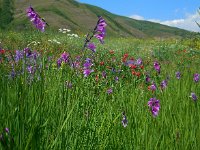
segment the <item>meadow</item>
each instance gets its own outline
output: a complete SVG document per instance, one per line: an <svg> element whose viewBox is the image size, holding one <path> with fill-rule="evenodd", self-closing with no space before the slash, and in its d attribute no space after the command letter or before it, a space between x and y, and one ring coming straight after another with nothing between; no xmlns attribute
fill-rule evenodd
<svg viewBox="0 0 200 150"><path fill-rule="evenodd" d="M96 149L125 149L129 150L134 149L200 149L199 138L200 140L200 118L199 113L200 107L198 98L200 97L200 60L200 50L197 43L195 47L192 40L170 39L161 40L151 39L140 39L105 37L105 43L101 44L98 39L92 39L96 46L95 51L88 48L83 49L86 35L72 36L73 31L65 33L57 31L48 31L43 33L34 30L26 32L19 32L9 31L0 33L0 118L0 139L1 143L0 148L11 149Z"/></svg>

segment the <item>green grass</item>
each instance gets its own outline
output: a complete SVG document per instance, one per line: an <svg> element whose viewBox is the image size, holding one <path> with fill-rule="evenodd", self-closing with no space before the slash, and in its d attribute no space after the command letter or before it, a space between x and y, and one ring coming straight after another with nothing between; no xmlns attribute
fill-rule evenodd
<svg viewBox="0 0 200 150"><path fill-rule="evenodd" d="M74 70L68 65L63 64L60 69L57 68L56 61L64 51L70 53L72 58L80 54L84 41L83 37L76 39L71 39L64 34L53 32L48 32L44 34L37 32L28 32L24 33L10 32L1 32L0 39L2 45L5 50L10 50L10 53L6 53L3 63L0 64L0 134L7 126L10 130L10 134L14 139L14 149L88 149L159 149L199 149L200 130L199 101L195 102L189 97L191 92L195 92L199 98L200 83L194 83L193 78L193 73L199 73L200 67L199 59L200 57L199 49L191 49L188 45L186 41L181 41L167 40L163 41L149 40L142 40L126 38L107 38L104 45L97 44L99 42L94 39L97 46L97 50L93 68L95 72L86 78L84 78L81 70ZM26 71L12 79L9 75L12 69L11 62L6 59L12 54L15 55L14 50L25 48L32 41L40 42L39 46L31 44L29 47L34 51L35 49L41 54L37 61L37 65L40 67L33 77ZM141 74L140 78L132 75L130 69L122 64L121 60L125 52L136 59L142 57L144 64L144 70L139 70ZM147 103L151 97L155 97L160 100L161 108L157 117L155 118L151 115ZM150 73L151 78L156 84L158 88L154 93L148 90L149 83L145 83L145 75L146 71ZM161 65L161 75L157 74L152 65L156 59ZM160 82L168 77L169 75L168 87L162 91L160 88ZM121 123L124 110L128 120L128 125L125 129ZM23 66L23 59L15 65L16 70L20 71ZM112 73L108 66L123 70L121 73ZM47 40L56 38L62 44L51 43ZM175 74L179 70L182 75L180 80L176 79ZM73 85L71 89L66 87L66 81L70 81ZM107 79L101 78L102 71L106 71L107 75ZM112 88L113 94L107 94L107 89ZM89 58L90 54L88 49L84 55ZM119 82L114 82L115 76L119 76ZM100 61L104 61L104 66L99 65ZM109 50L114 50L115 54L110 54ZM96 75L99 75L98 83L95 79ZM49 56L53 57L49 62L48 58ZM112 61L115 57L116 61Z"/></svg>

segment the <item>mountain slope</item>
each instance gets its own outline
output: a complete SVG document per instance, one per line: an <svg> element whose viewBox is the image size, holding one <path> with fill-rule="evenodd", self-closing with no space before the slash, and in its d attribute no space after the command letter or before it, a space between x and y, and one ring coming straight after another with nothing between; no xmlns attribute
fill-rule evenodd
<svg viewBox="0 0 200 150"><path fill-rule="evenodd" d="M158 37L158 38L181 37L188 37L194 34L188 31L155 23L146 21L135 20L130 18L117 15L111 13L101 8L94 6L86 4L79 3L73 0L16 0L16 4L15 19L13 22L13 26L18 29L30 28L30 23L25 15L25 11L27 7L31 4L32 7L50 24L50 28L58 29L63 27L71 29L76 32L80 32L84 33L94 28L97 20L97 16L101 16L105 19L108 24L107 29L108 35L113 36L118 36L144 38Z"/></svg>

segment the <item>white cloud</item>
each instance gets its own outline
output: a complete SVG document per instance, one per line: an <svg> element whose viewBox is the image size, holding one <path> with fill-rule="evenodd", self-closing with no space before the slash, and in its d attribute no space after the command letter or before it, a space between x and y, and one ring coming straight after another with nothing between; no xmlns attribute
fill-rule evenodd
<svg viewBox="0 0 200 150"><path fill-rule="evenodd" d="M144 20L144 17L137 15L133 15L131 16L130 17L130 18L138 20Z"/></svg>
<svg viewBox="0 0 200 150"><path fill-rule="evenodd" d="M171 20L167 20L163 21L156 19L145 19L144 17L137 15L133 15L129 17L134 19L141 18L143 19L137 19L140 20L145 20L153 22L155 22L166 25L176 27L183 29L185 29L191 31L200 32L200 28L198 26L195 21L199 22L200 24L200 15L197 13L193 14L186 14L185 18Z"/></svg>

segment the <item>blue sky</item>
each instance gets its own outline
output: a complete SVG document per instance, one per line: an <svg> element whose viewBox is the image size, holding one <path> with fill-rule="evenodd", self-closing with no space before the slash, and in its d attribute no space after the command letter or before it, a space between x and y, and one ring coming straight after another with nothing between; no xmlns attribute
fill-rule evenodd
<svg viewBox="0 0 200 150"><path fill-rule="evenodd" d="M80 2L85 3L91 4L105 9L111 12L116 14L125 16L140 20L146 20L177 27L193 31L197 31L200 32L200 30L196 24L195 21L199 21L200 23L200 16L197 12L197 11L200 6L200 0L122 0L79 0Z"/></svg>

